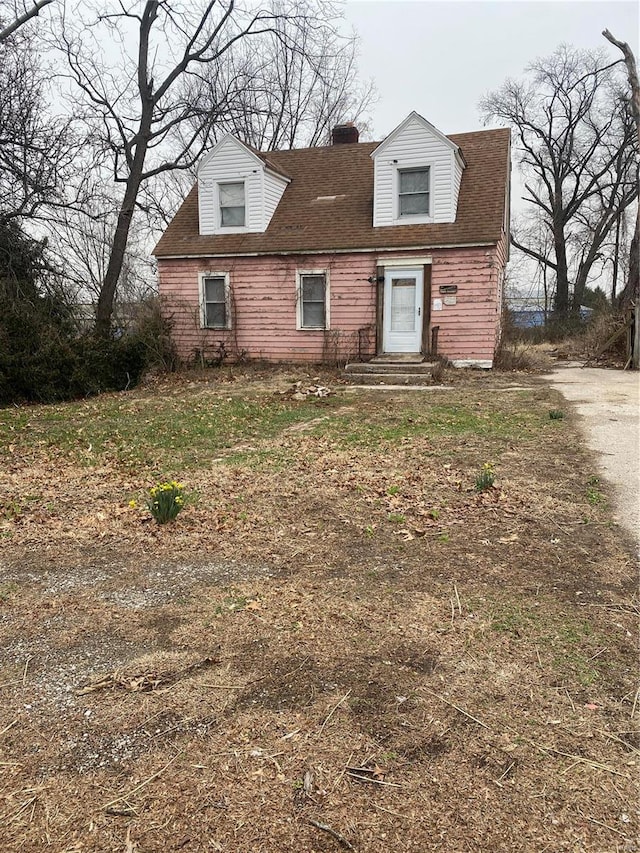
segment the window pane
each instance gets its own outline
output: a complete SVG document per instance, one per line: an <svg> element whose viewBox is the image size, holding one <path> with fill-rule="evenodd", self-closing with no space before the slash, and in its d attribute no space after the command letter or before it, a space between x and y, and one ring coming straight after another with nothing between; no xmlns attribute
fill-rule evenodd
<svg viewBox="0 0 640 853"><path fill-rule="evenodd" d="M245 225L245 193L244 182L227 183L219 184L219 194L221 226L242 227Z"/></svg>
<svg viewBox="0 0 640 853"><path fill-rule="evenodd" d="M307 328L311 327L316 328L324 328L325 324L324 302L312 302L308 303L303 303L303 312L302 325Z"/></svg>
<svg viewBox="0 0 640 853"><path fill-rule="evenodd" d="M306 328L325 328L326 323L325 310L326 288L326 279L324 274L301 275L302 326Z"/></svg>
<svg viewBox="0 0 640 853"><path fill-rule="evenodd" d="M303 293L303 301L316 302L324 302L325 286L325 279L324 275L308 275L303 277L302 281Z"/></svg>
<svg viewBox="0 0 640 853"><path fill-rule="evenodd" d="M429 188L429 169L424 170L400 171L400 193L428 192Z"/></svg>
<svg viewBox="0 0 640 853"><path fill-rule="evenodd" d="M226 307L224 303L207 303L205 307L206 311L206 326L216 328L226 328Z"/></svg>
<svg viewBox="0 0 640 853"><path fill-rule="evenodd" d="M401 195L399 200L400 202L400 215L424 214L429 215L429 193L417 193L409 195Z"/></svg>
<svg viewBox="0 0 640 853"><path fill-rule="evenodd" d="M416 286L415 278L399 278L392 280L391 301L391 331L396 332L413 332L415 329L415 308Z"/></svg>
<svg viewBox="0 0 640 853"><path fill-rule="evenodd" d="M221 207L221 226L244 226L245 222L245 209L243 205L242 207Z"/></svg>
<svg viewBox="0 0 640 853"><path fill-rule="evenodd" d="M219 195L221 207L244 207L245 201L244 186L244 182L228 183L219 185Z"/></svg>
<svg viewBox="0 0 640 853"><path fill-rule="evenodd" d="M205 281L205 302L213 302L224 303L225 299L225 282L224 278L207 278Z"/></svg>

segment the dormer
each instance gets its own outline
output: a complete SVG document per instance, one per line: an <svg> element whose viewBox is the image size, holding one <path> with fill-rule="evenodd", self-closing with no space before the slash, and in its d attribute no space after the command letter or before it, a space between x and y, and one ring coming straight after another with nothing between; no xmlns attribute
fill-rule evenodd
<svg viewBox="0 0 640 853"><path fill-rule="evenodd" d="M266 155L262 155L229 134L222 138L200 162L197 174L200 235L216 235L261 232L265 231L286 188L291 179L270 163Z"/></svg>
<svg viewBox="0 0 640 853"><path fill-rule="evenodd" d="M371 154L374 164L374 196L373 227L455 222L459 191L465 162L460 149L434 126L414 111L393 131L384 140Z"/></svg>

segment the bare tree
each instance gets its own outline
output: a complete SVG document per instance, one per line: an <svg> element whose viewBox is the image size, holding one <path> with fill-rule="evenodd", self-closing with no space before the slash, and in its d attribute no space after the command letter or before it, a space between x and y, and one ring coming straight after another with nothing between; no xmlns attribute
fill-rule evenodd
<svg viewBox="0 0 640 853"><path fill-rule="evenodd" d="M606 240L621 213L638 198L638 188L633 126L627 100L622 93L615 63L609 62L603 53L578 51L562 45L550 58L537 61L527 68L527 82L509 81L482 100L481 107L486 120L499 119L508 122L516 131L516 150L527 179L525 199L535 208L553 239L552 256L542 256L534 246L512 240L515 246L553 271L556 279L555 309L560 316L579 311L581 298L594 268L601 259Z"/></svg>
<svg viewBox="0 0 640 853"><path fill-rule="evenodd" d="M34 0L33 6L27 9L11 22L0 29L0 43L7 40L10 36L28 22L38 15L42 9L53 2L53 0Z"/></svg>
<svg viewBox="0 0 640 853"><path fill-rule="evenodd" d="M207 64L220 62L244 40L273 30L283 16L302 29L312 21L312 8L307 0L299 0L273 10L244 13L236 9L234 0L208 0L199 4L180 4L167 0L146 0L138 14L139 3L121 1L91 20L77 25L64 22L62 41L71 75L83 96L87 123L113 161L113 179L124 188L109 259L96 308L96 334L108 336L115 294L125 255L129 232L141 187L149 180L167 171L191 168L199 158L210 127L218 114L199 111L190 98L190 90ZM118 67L110 66L100 51L101 37L106 31L121 49ZM168 142L175 140L179 128L190 129L180 146L169 149ZM134 40L137 48L132 56L129 48Z"/></svg>
<svg viewBox="0 0 640 853"><path fill-rule="evenodd" d="M94 304L98 300L108 265L116 227L120 199L109 184L102 180L99 173L87 189L87 198L92 201L88 210L71 207L62 207L49 217L46 226L49 237L49 253L55 258L57 265L64 272L68 295L76 302L90 302ZM148 225L143 217L133 219L117 287L117 301L122 302L138 301L153 292L153 275L148 250Z"/></svg>
<svg viewBox="0 0 640 853"><path fill-rule="evenodd" d="M548 230L540 220L529 211L521 213L513 218L511 229L514 245L525 244L535 252L535 257L521 252L515 254L509 267L519 262L519 288L531 299L535 299L535 304L538 308L541 291L544 307L544 319L546 324L552 309L555 293L555 273L549 262L553 256L553 240ZM512 272L510 278L515 279L516 275Z"/></svg>
<svg viewBox="0 0 640 853"><path fill-rule="evenodd" d="M602 34L605 38L621 50L625 62L631 92L630 101L630 107L635 122L637 151L640 155L640 85L635 57L628 43L617 40L607 28ZM636 209L635 229L631 244L627 282L625 287L619 298L620 304L628 305L633 299L638 306L640 302L640 206ZM637 354L638 344L636 344L636 368L638 358Z"/></svg>
<svg viewBox="0 0 640 853"><path fill-rule="evenodd" d="M303 28L283 15L279 17L272 30L249 42L244 42L221 62L207 67L199 86L193 91L193 98L204 113L215 113L219 116L214 128L214 137L230 132L260 151L328 144L333 126L344 121L353 121L366 130L366 113L375 97L372 83L359 84L357 74L357 40L355 36L345 37L336 29L334 20L326 18L315 27Z"/></svg>
<svg viewBox="0 0 640 853"><path fill-rule="evenodd" d="M79 144L72 131L72 123L69 118L53 116L48 108L51 92L47 70L41 67L38 50L31 33L20 32L0 43L0 220L14 219L25 220L39 218L44 207L50 210L58 205L74 202L68 191L68 178L76 158Z"/></svg>

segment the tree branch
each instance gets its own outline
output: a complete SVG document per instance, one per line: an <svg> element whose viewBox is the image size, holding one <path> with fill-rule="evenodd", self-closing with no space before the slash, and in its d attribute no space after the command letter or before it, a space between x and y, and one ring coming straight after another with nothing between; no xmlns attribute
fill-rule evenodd
<svg viewBox="0 0 640 853"><path fill-rule="evenodd" d="M542 264L552 269L557 270L557 265L548 258L544 256L535 250L522 244L511 234L511 244L518 249L541 263Z"/></svg>
<svg viewBox="0 0 640 853"><path fill-rule="evenodd" d="M45 7L53 2L53 0L34 0L34 6L17 19L12 23L0 31L0 42L4 41L14 32L34 17L38 16L40 11Z"/></svg>

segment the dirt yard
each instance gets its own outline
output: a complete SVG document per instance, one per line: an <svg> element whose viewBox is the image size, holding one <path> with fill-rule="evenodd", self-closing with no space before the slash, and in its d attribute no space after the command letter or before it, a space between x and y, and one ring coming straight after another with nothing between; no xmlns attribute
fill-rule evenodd
<svg viewBox="0 0 640 853"><path fill-rule="evenodd" d="M427 851L489 853L640 852L637 778L640 758L637 638L638 597L633 545L611 519L607 489L598 479L596 462L584 447L570 406L536 376L460 373L445 378L454 388L393 392L348 390L334 377L235 368L161 381L136 391L65 405L0 409L0 850L114 853L237 851L256 853ZM147 489L167 477L183 482L190 500L175 522L159 527L144 506ZM496 471L494 487L479 492L474 483L486 462ZM302 393L319 383L333 389L327 398Z"/></svg>

